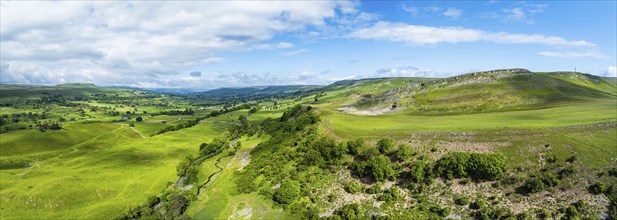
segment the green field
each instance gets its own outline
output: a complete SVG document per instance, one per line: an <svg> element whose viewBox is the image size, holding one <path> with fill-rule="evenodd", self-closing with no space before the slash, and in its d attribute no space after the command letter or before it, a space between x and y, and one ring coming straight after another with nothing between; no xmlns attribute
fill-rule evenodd
<svg viewBox="0 0 617 220"><path fill-rule="evenodd" d="M426 78L387 78L344 81L294 96L266 96L245 102L254 111L244 108L225 111L245 103L202 106L194 103L229 103L235 100L194 96L161 95L138 90L118 88L99 88L91 85L73 84L50 87L2 85L0 99L0 189L1 219L107 219L119 217L151 198L168 195L169 191L179 192L188 199L183 215L195 219L291 219L306 218L303 208L315 208L310 212L324 216L335 215L344 203L359 203L363 209L400 218L438 216L430 210L413 206L399 211L396 204L426 204L450 207L465 218L471 216L471 211L453 206L452 200L459 195L451 182L440 180L427 185L425 191L417 192L418 183L409 184L407 176L411 165L417 162L431 164L450 152L487 153L502 153L507 163L505 179L517 180L494 188L495 207L504 207L502 200L539 209L546 208L546 197L525 197L514 190L526 180L541 172L558 172L565 167L577 170L570 179L563 178L561 185L546 192L575 195L558 201L559 207L565 207L580 198L591 203L590 210L605 210L608 199L601 195L587 196L586 187L597 180L612 185L617 182L605 173L617 164L617 84L602 78L576 73L535 73L523 76L499 77L477 83L479 78L430 79ZM403 143L415 153L410 161L398 161L395 153L381 153L391 159L401 173L400 179L383 182L407 193L405 200L377 207L377 197L364 193L349 193L344 185L357 181L364 190L376 184L353 176L351 170L361 157L346 152L336 163L305 166L304 158L312 151L307 151L318 137L331 138L338 144L359 138L366 140L365 148L374 145L382 138L391 138L396 149ZM242 145L237 149L226 146L197 165L197 182L186 188L178 188L175 183L180 179L177 168L180 163L200 155L200 145L221 137L238 140ZM288 179L305 181L300 196L291 204L283 204L273 196L279 186ZM262 168L253 183L260 184L257 190L245 193L238 186L246 166L254 160L255 155L260 155ZM285 122L282 116L299 104L312 107L307 111L315 113L320 122L305 129L292 126L307 120L295 118ZM364 109L390 108L394 101L400 108L395 111L371 115L352 114L342 111L341 107ZM43 129L40 123L60 123L61 130ZM209 176L213 176L200 194L196 195L198 184L205 183ZM549 166L543 161L546 155L554 155L556 161ZM280 122L288 134L280 136L281 128L271 127ZM187 127L174 127L199 120ZM470 185L479 188L484 183L478 182ZM159 131L170 127L174 128L163 133ZM472 197L482 198L480 191ZM264 155L273 155L271 162ZM273 169L281 173L268 174ZM240 119L246 115L245 125Z"/></svg>

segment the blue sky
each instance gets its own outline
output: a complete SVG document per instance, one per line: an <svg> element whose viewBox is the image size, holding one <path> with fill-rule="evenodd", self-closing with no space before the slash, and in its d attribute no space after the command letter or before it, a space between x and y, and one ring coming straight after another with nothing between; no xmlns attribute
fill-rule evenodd
<svg viewBox="0 0 617 220"><path fill-rule="evenodd" d="M244 2L109 2L28 2L2 1L0 25L1 46L0 83L55 84L73 82L85 82L100 85L118 85L151 88L178 88L207 89L222 87L293 84L326 84L342 79L376 77L445 77L472 71L520 67L536 71L574 70L604 76L615 76L617 63L617 1L460 1L444 2L422 1L360 1Z"/></svg>

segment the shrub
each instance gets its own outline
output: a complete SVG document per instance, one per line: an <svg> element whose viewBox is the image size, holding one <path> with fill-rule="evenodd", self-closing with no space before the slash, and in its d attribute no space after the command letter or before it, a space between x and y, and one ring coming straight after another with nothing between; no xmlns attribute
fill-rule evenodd
<svg viewBox="0 0 617 220"><path fill-rule="evenodd" d="M362 191L362 186L352 181L351 181L347 183L345 187L345 191L347 191L349 193L355 194Z"/></svg>
<svg viewBox="0 0 617 220"><path fill-rule="evenodd" d="M348 150L348 152L352 155L357 155L359 154L361 149L364 148L364 140L361 138L359 138L355 140L349 141L346 143Z"/></svg>
<svg viewBox="0 0 617 220"><path fill-rule="evenodd" d="M397 160L401 161L405 161L410 159L413 155L413 150L408 145L402 144L400 145L399 145L397 150L396 153Z"/></svg>
<svg viewBox="0 0 617 220"><path fill-rule="evenodd" d="M458 198L454 200L455 204L462 206L469 204L469 198L465 196L463 196Z"/></svg>
<svg viewBox="0 0 617 220"><path fill-rule="evenodd" d="M579 212L576 207L575 207L571 205L566 208L565 213L562 219L580 219L580 215Z"/></svg>
<svg viewBox="0 0 617 220"><path fill-rule="evenodd" d="M559 178L562 179L566 177L568 177L575 173L576 171L575 167L571 165L569 165L562 169L558 172Z"/></svg>
<svg viewBox="0 0 617 220"><path fill-rule="evenodd" d="M379 156L374 158L369 161L368 162L368 166L369 165L372 171L372 175L375 180L379 181L383 181L387 179L392 179L396 177L397 176L397 172L396 171L393 167L393 165L388 157L381 155Z"/></svg>
<svg viewBox="0 0 617 220"><path fill-rule="evenodd" d="M471 177L476 180L493 180L502 176L505 170L505 157L500 154L474 153L458 152L453 153L449 153L437 161L435 167L436 173L446 179Z"/></svg>
<svg viewBox="0 0 617 220"><path fill-rule="evenodd" d="M274 199L278 202L282 204L291 204L300 194L300 186L299 182L292 180L288 180L284 182L283 182L279 188L276 191L274 195Z"/></svg>
<svg viewBox="0 0 617 220"><path fill-rule="evenodd" d="M611 167L613 168L609 169L608 173L610 176L617 177L617 167Z"/></svg>
<svg viewBox="0 0 617 220"><path fill-rule="evenodd" d="M389 201L394 201L402 199L402 197L400 194L399 190L395 187L391 187L383 192L377 199L380 201L391 202Z"/></svg>
<svg viewBox="0 0 617 220"><path fill-rule="evenodd" d="M364 212L357 203L352 203L354 204L347 204L342 207L338 210L336 211L336 215L342 217L342 219L360 219L365 218L365 214Z"/></svg>
<svg viewBox="0 0 617 220"><path fill-rule="evenodd" d="M607 191L607 187L604 183L600 182L597 182L589 186L588 191L593 194L596 195L601 194Z"/></svg>
<svg viewBox="0 0 617 220"><path fill-rule="evenodd" d="M485 199L480 198L476 199L473 203L471 203L469 207L472 209L482 209L486 207L487 205L487 203Z"/></svg>
<svg viewBox="0 0 617 220"><path fill-rule="evenodd" d="M418 161L411 164L410 169L410 178L416 183L424 181L425 171L425 163L422 161Z"/></svg>
<svg viewBox="0 0 617 220"><path fill-rule="evenodd" d="M140 116L139 116L137 117L136 118L136 122L142 122L143 120L144 119Z"/></svg>
<svg viewBox="0 0 617 220"><path fill-rule="evenodd" d="M380 152L386 154L390 153L393 151L394 143L393 145L393 140L389 138L383 138L378 141L377 144L379 151Z"/></svg>
<svg viewBox="0 0 617 220"><path fill-rule="evenodd" d="M365 191L370 194L374 194L381 193L381 185L382 184L378 183L370 187Z"/></svg>
<svg viewBox="0 0 617 220"><path fill-rule="evenodd" d="M566 162L571 163L575 162L577 159L577 155L575 154L573 155L567 159L566 158Z"/></svg>
<svg viewBox="0 0 617 220"><path fill-rule="evenodd" d="M532 179L528 179L524 184L523 187L526 191L527 192L531 193L535 193L543 191L545 187L545 185L543 181L537 178L530 178Z"/></svg>
<svg viewBox="0 0 617 220"><path fill-rule="evenodd" d="M549 163L555 163L557 160L557 156L553 153L547 153L545 156L545 161Z"/></svg>

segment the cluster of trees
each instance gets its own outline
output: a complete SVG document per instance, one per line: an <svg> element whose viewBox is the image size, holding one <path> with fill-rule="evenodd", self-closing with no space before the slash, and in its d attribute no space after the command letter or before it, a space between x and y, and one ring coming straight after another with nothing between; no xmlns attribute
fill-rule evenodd
<svg viewBox="0 0 617 220"><path fill-rule="evenodd" d="M180 162L177 167L177 174L182 180L182 184L180 184L184 186L187 185L194 183L198 181L197 174L198 174L198 170L197 166L193 157L189 156Z"/></svg>
<svg viewBox="0 0 617 220"><path fill-rule="evenodd" d="M147 200L145 204L133 207L129 207L127 211L115 219L120 220L152 219L163 219L186 220L190 220L191 218L184 214L189 204L189 199L179 190L170 186L160 197L150 196Z"/></svg>
<svg viewBox="0 0 617 220"><path fill-rule="evenodd" d="M36 124L36 127L39 131L44 132L47 130L61 130L62 128L61 124L60 124L57 122L44 122Z"/></svg>
<svg viewBox="0 0 617 220"><path fill-rule="evenodd" d="M502 176L503 176L506 167L505 158L502 154L494 153L479 153L457 152L449 153L436 162L434 170L437 174L445 179L460 178L465 178L470 177L475 180L494 180Z"/></svg>
<svg viewBox="0 0 617 220"><path fill-rule="evenodd" d="M184 128L188 128L198 124L201 119L199 118L191 120L186 120L179 123L175 125L169 125L165 127L158 130L155 134L155 135L162 134L167 132L179 130Z"/></svg>
<svg viewBox="0 0 617 220"><path fill-rule="evenodd" d="M517 189L520 194L525 194L537 193L560 185L563 179L572 175L576 172L576 169L571 165L563 167L556 166L555 170L548 169L544 169L537 173L531 174L524 182L522 186Z"/></svg>
<svg viewBox="0 0 617 220"><path fill-rule="evenodd" d="M195 113L196 112L192 109L190 108L186 108L183 110L179 110L161 111L160 114L163 115L194 115Z"/></svg>
<svg viewBox="0 0 617 220"><path fill-rule="evenodd" d="M250 109L254 106L245 102L244 104L232 106L233 107L224 107L223 109L216 111L210 112L208 116L209 117L215 117L219 115L224 114L235 111L245 109Z"/></svg>

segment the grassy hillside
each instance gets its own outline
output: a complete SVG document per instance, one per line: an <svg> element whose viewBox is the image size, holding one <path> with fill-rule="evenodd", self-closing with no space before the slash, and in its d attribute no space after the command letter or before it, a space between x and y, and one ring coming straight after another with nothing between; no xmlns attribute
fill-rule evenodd
<svg viewBox="0 0 617 220"><path fill-rule="evenodd" d="M467 74L444 79L422 78L384 78L341 81L321 88L292 86L249 88L250 92L265 91L258 96L243 96L246 92L219 90L216 100L193 95L173 96L126 88L101 88L88 84L69 84L54 86L0 85L0 199L2 219L56 218L61 219L106 219L124 216L161 218L167 216L201 219L247 218L252 219L297 219L346 215L351 212L368 218L387 217L398 219L444 218L450 214L466 219L480 218L484 214L494 219L528 215L539 218L549 212L555 218L570 216L595 218L611 207L610 186L617 187L617 178L611 175L617 156L617 83L610 79L572 72L533 73L524 71ZM439 161L453 155L466 155L498 162L498 173L488 179L467 176L445 177ZM216 152L205 154L201 145L222 137L226 140ZM188 169L179 169L183 163L193 167L195 180L185 185ZM527 183L536 180L545 181L538 191L528 192ZM608 187L601 193L591 193L588 189L594 182ZM59 123L60 129L43 129L45 123ZM492 205L470 208L478 201L485 201ZM461 198L467 198L469 204L459 205ZM568 213L567 209L577 209L578 215Z"/></svg>
<svg viewBox="0 0 617 220"><path fill-rule="evenodd" d="M352 106L358 109L403 109L417 115L474 113L479 112L504 111L545 108L571 102L602 99L612 100L617 96L617 83L605 78L579 73L563 73L500 72L496 73L482 73L471 75L470 74L443 79L434 80L427 82L415 82L380 93L363 93Z"/></svg>

